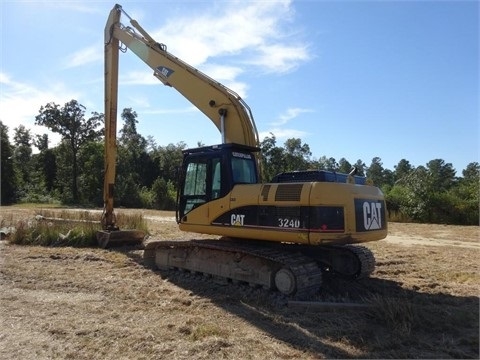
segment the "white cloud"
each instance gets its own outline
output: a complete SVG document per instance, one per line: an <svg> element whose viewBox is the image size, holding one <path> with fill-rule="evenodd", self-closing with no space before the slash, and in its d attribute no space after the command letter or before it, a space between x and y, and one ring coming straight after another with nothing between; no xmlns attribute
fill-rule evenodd
<svg viewBox="0 0 480 360"><path fill-rule="evenodd" d="M265 69L266 72L285 73L293 70L301 63L309 60L311 56L309 54L307 45L294 46L285 44L273 44L271 45L266 45L259 49L259 54L247 62Z"/></svg>
<svg viewBox="0 0 480 360"><path fill-rule="evenodd" d="M119 86L134 85L163 85L153 74L153 70L149 71L148 69L145 71L130 71L123 74L119 74Z"/></svg>
<svg viewBox="0 0 480 360"><path fill-rule="evenodd" d="M283 125L287 123L291 120L298 117L300 114L312 112L314 111L310 109L298 108L290 108L286 110L286 112L280 115L278 120L271 123L271 125L278 126L279 126Z"/></svg>
<svg viewBox="0 0 480 360"><path fill-rule="evenodd" d="M307 132L295 129L294 129L271 128L270 130L259 132L259 137L260 141L263 141L266 137L270 137L274 135L277 141L282 139L299 138L301 139L307 136L308 136L309 133Z"/></svg>
<svg viewBox="0 0 480 360"><path fill-rule="evenodd" d="M188 15L168 21L164 26L151 33L157 41L166 42L169 51L193 66L197 67L206 63L214 57L229 57L226 62L255 66L264 71L282 73L292 70L301 63L310 59L307 45L302 42L297 33L292 35L286 28L293 15L293 11L290 6L290 1L268 1L240 2L236 1L223 4L206 13ZM230 80L234 80L240 73L233 71L230 75ZM211 69L216 65L209 65Z"/></svg>
<svg viewBox="0 0 480 360"><path fill-rule="evenodd" d="M11 82L10 79L7 74L3 73L0 73L0 84L9 84Z"/></svg>
<svg viewBox="0 0 480 360"><path fill-rule="evenodd" d="M234 79L243 72L243 69L237 67L225 65L209 64L205 64L207 65L202 66L202 71L209 76L217 81L222 81Z"/></svg>
<svg viewBox="0 0 480 360"><path fill-rule="evenodd" d="M103 57L104 55L102 46L92 45L94 46L87 47L76 52L67 57L64 68L68 69L85 65L98 62L103 61Z"/></svg>
<svg viewBox="0 0 480 360"><path fill-rule="evenodd" d="M72 99L78 99L79 94L68 89L61 83L50 83L47 89L36 88L27 83L24 83L13 80L6 73L0 73L0 83L1 87L0 96L0 120L8 127L9 131L10 140L13 140L13 129L23 124L27 129L31 130L31 135L39 135L47 133L51 142L50 146L57 144L60 138L58 134L51 133L46 127L34 125L35 116L38 115L40 108L48 103L53 102L63 105Z"/></svg>
<svg viewBox="0 0 480 360"><path fill-rule="evenodd" d="M211 77L233 90L243 98L247 96L248 85L238 80L239 76L246 71L259 71L281 73L292 71L300 64L311 59L307 46L298 37L301 32L293 33L287 29L294 15L290 0L279 1L258 1L250 2L234 1L218 3L200 13L195 13L167 18L162 27L153 31L144 26L155 40L167 43L169 52L204 72ZM66 69L94 63L100 63L103 59L103 52L100 45L92 45L70 55L65 62ZM147 71L134 71L120 75L120 85L158 85L158 80ZM133 9L132 17L140 21L146 16L141 11ZM129 20L124 16L122 20L126 26ZM216 63L211 62L214 58Z"/></svg>
<svg viewBox="0 0 480 360"><path fill-rule="evenodd" d="M155 21L163 26L155 31L146 24L151 15L132 9L132 14L156 40L167 44L170 52L236 92L243 98L247 98L248 84L238 79L246 73L253 74L259 71L284 73L293 69L301 63L310 59L308 46L301 41L302 32L292 33L288 28L294 15L290 0L278 1L246 1L213 2L211 6L203 6L200 12L160 18ZM47 128L34 126L34 120L41 106L51 102L63 104L72 99L87 101L78 97L83 95L98 99L97 91L94 96L92 91L100 89L103 82L100 71L98 79L89 81L87 76L77 76L74 81L65 76L64 82L50 82L46 80L33 86L29 79L24 80L12 79L5 73L0 73L0 118L11 130L21 124L39 134L48 133ZM103 60L103 47L96 36L91 45L74 52L64 59L64 69L78 70L83 66L95 64L100 65ZM120 86L131 85L149 85L162 86L151 70L145 67L138 70L134 67L129 71L121 71L119 75ZM135 104L146 109L152 114L192 112L199 111L193 107L173 109L152 109L148 101L136 95L129 99ZM289 119L281 117L273 130L278 138L304 135L301 131L278 128L287 123ZM78 12L88 12L88 8L76 2L67 1L62 5ZM123 22L129 21L124 17Z"/></svg>
<svg viewBox="0 0 480 360"><path fill-rule="evenodd" d="M282 139L297 138L301 138L305 137L309 135L309 133L301 130L289 128L283 128L283 126L300 115L304 113L314 112L310 109L300 108L289 108L279 116L278 120L270 123L273 127L268 130L259 133L259 137L261 141L267 137L271 137L271 133L275 136L277 140Z"/></svg>
<svg viewBox="0 0 480 360"><path fill-rule="evenodd" d="M205 64L200 70L216 81L222 83L222 84L238 94L240 97L245 98L247 93L248 87L246 83L236 80L239 75L245 71L239 67L213 64Z"/></svg>

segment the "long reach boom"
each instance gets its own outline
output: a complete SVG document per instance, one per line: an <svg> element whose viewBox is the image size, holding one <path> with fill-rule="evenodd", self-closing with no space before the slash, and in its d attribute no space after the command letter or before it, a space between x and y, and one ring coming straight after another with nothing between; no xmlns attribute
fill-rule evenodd
<svg viewBox="0 0 480 360"><path fill-rule="evenodd" d="M102 223L105 230L118 230L115 224L113 200L115 179L117 116L118 92L119 54L122 44L133 52L153 70L153 75L165 85L172 87L180 93L211 120L222 134L222 143L235 143L258 148L259 141L258 134L250 108L238 94L193 67L167 52L166 45L157 42L133 19L122 9L121 5L116 4L110 13L105 28L105 167L104 199L105 207ZM125 26L121 21L122 12L128 19L131 26Z"/></svg>
<svg viewBox="0 0 480 360"><path fill-rule="evenodd" d="M117 98L118 61L119 41L123 44L147 64L153 71L153 75L159 79L164 85L171 86L179 92L210 119L222 134L224 143L236 143L254 147L258 146L258 135L251 110L237 93L216 81L200 71L167 52L167 46L157 42L133 19L117 4L111 11L105 30L105 41L106 61L114 65L109 67L112 71L106 73L109 86L106 90L110 94L105 98L113 104ZM128 18L131 26L125 26L119 21L122 13Z"/></svg>

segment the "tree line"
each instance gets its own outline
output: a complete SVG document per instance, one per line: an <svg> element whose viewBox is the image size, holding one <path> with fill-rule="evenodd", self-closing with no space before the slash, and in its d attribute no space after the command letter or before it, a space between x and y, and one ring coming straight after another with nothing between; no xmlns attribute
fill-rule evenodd
<svg viewBox="0 0 480 360"><path fill-rule="evenodd" d="M86 117L86 108L74 99L62 106L51 102L41 107L34 123L61 135L61 143L50 149L48 134L34 136L23 124L15 128L12 142L8 136L8 129L0 119L1 163L1 185L0 204L5 205L19 203L56 203L68 205L103 207L103 173L104 169L103 114L94 112ZM393 170L384 168L380 157L374 157L368 165L360 159L353 163L344 158L313 157L309 145L296 138L289 138L283 145L279 145L273 133L260 143L263 178L267 182L280 172L312 169L348 173L355 167L358 175L366 177L368 183L380 187L386 196L390 220L473 225L479 225L479 188L480 166L478 162L470 162L462 172L462 176L457 176L452 164L440 159L433 159L423 166L413 166L407 159L401 159ZM175 205L177 182L177 170L182 162L182 153L187 147L184 142L163 146L157 145L151 136L143 137L137 130L137 113L130 108L124 108L120 116L123 121L117 141L117 169L115 193L115 207L123 207L173 210Z"/></svg>

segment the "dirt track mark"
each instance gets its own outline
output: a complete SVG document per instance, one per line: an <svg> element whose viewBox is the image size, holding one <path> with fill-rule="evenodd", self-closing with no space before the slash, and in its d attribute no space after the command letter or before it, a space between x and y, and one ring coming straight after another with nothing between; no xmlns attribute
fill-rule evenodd
<svg viewBox="0 0 480 360"><path fill-rule="evenodd" d="M381 242L385 242L399 244L407 246L419 245L434 246L451 246L456 247L476 249L480 249L480 242L470 242L454 240L427 238L415 236L405 236L389 235Z"/></svg>

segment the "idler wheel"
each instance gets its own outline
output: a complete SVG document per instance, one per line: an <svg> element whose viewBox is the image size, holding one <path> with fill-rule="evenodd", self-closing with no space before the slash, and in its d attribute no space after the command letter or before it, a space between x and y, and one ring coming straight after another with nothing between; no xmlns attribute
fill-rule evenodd
<svg viewBox="0 0 480 360"><path fill-rule="evenodd" d="M282 293L286 295L293 295L296 291L296 280L295 276L292 271L287 268L281 268L275 275L274 281L277 289Z"/></svg>

